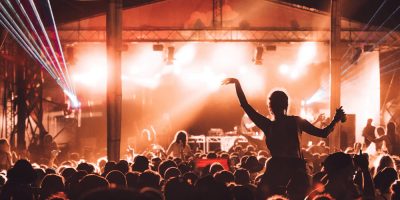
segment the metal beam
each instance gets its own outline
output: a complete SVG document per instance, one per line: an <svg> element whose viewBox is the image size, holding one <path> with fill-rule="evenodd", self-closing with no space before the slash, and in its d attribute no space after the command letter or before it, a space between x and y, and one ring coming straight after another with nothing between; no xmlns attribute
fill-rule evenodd
<svg viewBox="0 0 400 200"><path fill-rule="evenodd" d="M330 29L300 28L295 29L289 28L268 27L270 28L254 28L242 29L228 28L218 29L190 29L168 28L148 28L144 29L134 28L124 28L122 31L122 38L123 42L296 42L313 41L330 43ZM60 38L63 43L86 42L106 42L106 32L104 28L99 27L81 29L79 28L63 28L59 30ZM340 38L341 42L352 43L375 43L387 34L387 31L363 31L355 29L345 29L340 31ZM386 37L380 46L387 46L400 45L400 32L394 32Z"/></svg>

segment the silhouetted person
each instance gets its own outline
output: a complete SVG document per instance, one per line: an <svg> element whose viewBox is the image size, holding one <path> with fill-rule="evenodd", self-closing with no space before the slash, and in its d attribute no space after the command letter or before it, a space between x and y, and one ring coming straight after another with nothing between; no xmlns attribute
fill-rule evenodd
<svg viewBox="0 0 400 200"><path fill-rule="evenodd" d="M41 184L40 195L40 196L39 200L44 200L49 198L50 196L55 194L59 192L64 192L65 188L64 183L64 179L62 176L54 174L49 174L45 176Z"/></svg>
<svg viewBox="0 0 400 200"><path fill-rule="evenodd" d="M185 159L186 156L190 156L192 154L191 151L190 147L188 144L188 134L184 131L181 130L176 133L174 141L172 142L168 148L166 153L168 157L169 156L171 155L174 157L178 157L182 159Z"/></svg>
<svg viewBox="0 0 400 200"><path fill-rule="evenodd" d="M391 145L392 146L388 147L388 152L391 154L398 155L400 152L399 143L399 139L396 132L396 124L392 121L387 124L387 128L386 133L387 131L387 137L389 138Z"/></svg>
<svg viewBox="0 0 400 200"><path fill-rule="evenodd" d="M139 156L141 155L134 157L134 162L132 166L132 171L143 172L148 169L149 169L149 163L148 159L144 156Z"/></svg>
<svg viewBox="0 0 400 200"><path fill-rule="evenodd" d="M113 171L109 172L105 178L106 178L112 187L116 187L125 188L127 185L127 181L125 175L121 172L117 170L111 170Z"/></svg>
<svg viewBox="0 0 400 200"><path fill-rule="evenodd" d="M223 81L223 84L235 84L237 95L241 106L249 117L264 133L266 137L266 143L272 157L267 163L266 167L266 171L262 178L258 187L258 199L265 199L265 197L275 194L283 194L287 191L290 199L304 199L309 185L305 164L301 154L299 137L303 131L315 136L325 138L332 132L336 123L345 119L345 114L342 108L337 109L334 119L326 128L322 129L315 127L309 122L297 116L287 116L288 104L288 97L286 93L282 91L275 91L270 95L268 106L275 119L272 121L259 113L248 103L238 80L234 78L228 78Z"/></svg>
<svg viewBox="0 0 400 200"><path fill-rule="evenodd" d="M0 171L3 170L9 170L12 165L12 157L10 152L10 146L7 140L5 139L0 139Z"/></svg>
<svg viewBox="0 0 400 200"><path fill-rule="evenodd" d="M31 164L26 160L18 160L12 168L8 170L7 176L8 180L2 189L0 196L0 200L7 200L11 199L16 200L25 200L34 199L32 185L35 179L35 172Z"/></svg>
<svg viewBox="0 0 400 200"><path fill-rule="evenodd" d="M378 151L379 152L385 150L383 149L383 145L385 142L386 150L387 148L388 152L391 152L392 148L392 145L390 140L386 134L385 135L385 131L383 127L379 127L378 126L377 131L378 136L374 141L376 145L376 151Z"/></svg>
<svg viewBox="0 0 400 200"><path fill-rule="evenodd" d="M372 119L368 119L367 121L367 125L364 128L362 132L362 136L364 137L364 142L367 148L373 141L374 141L376 137L375 136L375 126L372 126L372 121L373 121Z"/></svg>

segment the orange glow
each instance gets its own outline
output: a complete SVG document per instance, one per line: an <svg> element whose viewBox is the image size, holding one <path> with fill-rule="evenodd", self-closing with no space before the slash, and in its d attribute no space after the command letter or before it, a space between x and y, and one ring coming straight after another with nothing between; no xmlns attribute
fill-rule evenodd
<svg viewBox="0 0 400 200"><path fill-rule="evenodd" d="M362 139L361 133L363 128L366 124L368 118L372 118L375 123L379 123L380 111L380 84L379 61L379 52L371 52L360 57L358 64L353 66L353 70L358 71L353 80L344 80L341 88L342 96L341 100L343 107L347 113L351 113L356 114L356 138L357 142L361 142L363 138Z"/></svg>

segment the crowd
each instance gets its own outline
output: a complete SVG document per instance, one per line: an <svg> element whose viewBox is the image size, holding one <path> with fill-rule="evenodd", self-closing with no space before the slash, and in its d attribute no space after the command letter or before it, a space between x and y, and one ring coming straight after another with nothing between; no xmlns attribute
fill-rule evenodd
<svg viewBox="0 0 400 200"><path fill-rule="evenodd" d="M100 200L104 199L165 200L277 200L292 199L323 200L336 199L340 200L357 199L400 200L400 182L397 171L400 160L397 150L400 138L397 132L395 123L391 122L387 125L386 132L384 127L372 128L369 122L363 133L365 144L355 143L353 147L338 151L331 149L323 142L307 147L302 147L299 138L303 132L325 139L334 129L335 125L346 120L346 116L342 108L338 108L332 121L323 128L318 128L300 117L287 115L288 97L284 91L274 91L269 98L269 108L275 119L268 119L254 110L248 103L238 81L234 79L225 79L224 84L235 84L240 104L248 116L265 134L264 144L268 148L257 148L251 144L237 144L227 151L204 152L200 150L192 151L188 143L188 134L184 131L179 131L165 152L161 154L150 151L134 155L131 159L122 160L115 162L100 158L95 163L80 159L79 154L72 154L64 162L56 159L58 154L53 141L47 138L44 146L33 146L31 150L47 150L43 157L19 157L15 154L11 154L7 140L0 139L0 199L26 200L33 199L44 199L61 200L65 199ZM377 149L372 153L366 151L373 143ZM371 135L372 129L377 132L377 137Z"/></svg>
<svg viewBox="0 0 400 200"><path fill-rule="evenodd" d="M0 174L0 182L1 190L0 199L126 199L161 200L215 199L244 200L262 199L259 194L264 192L260 187L263 176L271 159L270 151L258 150L252 145L236 145L228 152L219 151L207 153L199 152L184 152L175 156L171 149L169 157L157 157L154 153L148 152L143 155L136 155L133 160L121 160L117 162L108 162L103 157L94 164L81 159L77 159L76 155L65 161L48 166L44 164L32 163L25 159L20 159L12 164L12 157L9 153L7 141L3 139L0 143L1 151L0 160L10 162L10 164L1 165L3 170ZM358 143L342 152L338 152L329 154L330 148L323 142L301 149L306 163L307 177L310 181L306 199L400 199L400 184L397 167L400 163L400 157L380 151L373 155L359 154L365 147ZM275 193L269 193L268 199L299 199L296 197L290 198L291 191L304 187L303 182L279 186ZM211 163L203 168L198 168L196 163L198 159L212 160L217 159L225 159L230 162L228 168L219 162ZM283 168L295 168L296 162L291 165L279 166ZM279 178L288 174L275 174ZM183 135L182 131L176 135ZM179 143L176 139L173 143Z"/></svg>

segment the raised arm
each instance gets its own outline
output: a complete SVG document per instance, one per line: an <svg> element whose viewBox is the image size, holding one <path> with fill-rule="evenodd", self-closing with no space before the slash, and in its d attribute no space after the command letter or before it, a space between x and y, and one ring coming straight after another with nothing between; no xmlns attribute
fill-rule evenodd
<svg viewBox="0 0 400 200"><path fill-rule="evenodd" d="M246 98L239 81L237 79L233 78L227 78L221 83L224 85L231 84L235 84L236 92L241 106L245 112L249 117L261 130L265 131L268 126L269 126L271 121L270 120L259 113L248 103Z"/></svg>
<svg viewBox="0 0 400 200"><path fill-rule="evenodd" d="M342 120L345 120L346 115L343 110L341 106L340 108L336 110L336 113L334 118L328 126L322 129L316 127L306 120L299 118L300 129L305 132L311 135L318 137L326 138L329 134L333 131L336 124L337 123Z"/></svg>

